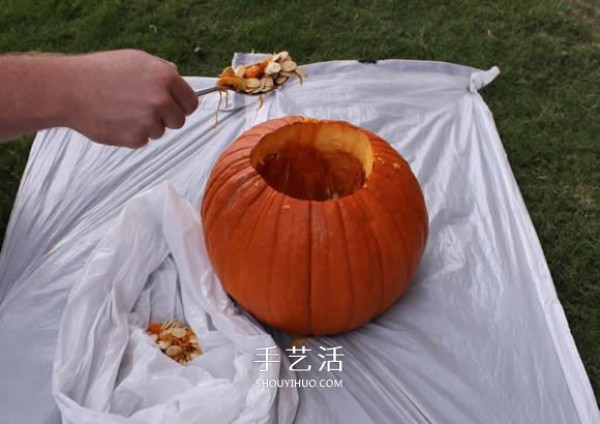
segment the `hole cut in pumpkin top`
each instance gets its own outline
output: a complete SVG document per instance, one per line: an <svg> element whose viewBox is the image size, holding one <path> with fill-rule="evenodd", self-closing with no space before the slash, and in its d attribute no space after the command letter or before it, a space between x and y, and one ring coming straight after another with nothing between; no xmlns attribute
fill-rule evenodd
<svg viewBox="0 0 600 424"><path fill-rule="evenodd" d="M268 134L253 148L250 159L252 165L272 188L297 199L321 201L335 200L353 193L361 188L371 173L373 165L373 153L370 141L367 135L359 129L341 122L308 120L304 122L297 122L280 128Z"/></svg>

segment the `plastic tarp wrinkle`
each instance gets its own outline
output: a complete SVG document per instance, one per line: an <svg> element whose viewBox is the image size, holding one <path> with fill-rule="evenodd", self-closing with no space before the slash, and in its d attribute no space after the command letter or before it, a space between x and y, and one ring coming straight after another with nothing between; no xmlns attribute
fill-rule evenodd
<svg viewBox="0 0 600 424"><path fill-rule="evenodd" d="M76 283L71 292L62 319L54 368L54 393L65 423L134 423L145 424L178 423L291 423L296 412L297 394L295 389L258 386L256 381L292 377L286 362L271 364L268 370L261 371L262 364L255 361L257 349L276 345L273 339L263 330L237 311L210 270L197 211L168 186L161 185L129 201L114 226L100 242L86 265L82 280ZM184 367L166 357L144 332L149 322L164 322L174 317L187 323L194 329L204 354Z"/></svg>
<svg viewBox="0 0 600 424"><path fill-rule="evenodd" d="M97 250L116 227L128 201L143 192L167 183L184 199L197 208L212 164L235 138L256 123L287 115L346 120L380 134L406 158L422 186L430 217L430 237L415 283L393 307L360 330L334 337L312 339L304 344L315 353L322 347L343 346L343 372L318 371L318 367L295 375L307 379L342 378L343 388L298 388L297 423L589 423L600 423L597 404L554 288L540 244L516 184L491 114L478 92L498 74L497 67L487 71L440 62L385 60L375 64L343 61L306 65L308 77L302 86L294 79L282 89L266 95L261 109L256 98L232 94L227 108L224 104L218 128L212 129L219 95L208 95L180 131L168 131L164 138L136 151L97 145L68 129L45 130L37 135L13 210L0 261L0 376L0 406L6 423L60 423L60 416L52 393L51 380L61 318L71 289L86 281L85 271L102 252ZM150 282L172 277L178 265L167 256L156 259ZM153 294L143 291L131 317L145 309ZM190 83L200 89L215 84L213 78L189 78ZM274 332L273 336L283 347L291 336ZM234 63L249 61L253 56L237 54ZM209 268L201 278L214 281ZM81 325L92 318L81 311ZM137 229L160 234L156 228ZM148 241L160 245L159 237Z"/></svg>

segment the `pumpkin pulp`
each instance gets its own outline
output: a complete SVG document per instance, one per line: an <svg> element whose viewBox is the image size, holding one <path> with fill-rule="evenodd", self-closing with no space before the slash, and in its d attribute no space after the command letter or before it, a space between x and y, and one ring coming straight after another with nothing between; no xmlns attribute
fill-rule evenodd
<svg viewBox="0 0 600 424"><path fill-rule="evenodd" d="M254 147L250 158L252 165L270 186L276 190L297 199L318 201L335 200L353 193L363 187L372 170L373 162L373 152L368 138L360 130L339 124L321 125L317 122L305 121L288 125L268 134Z"/></svg>

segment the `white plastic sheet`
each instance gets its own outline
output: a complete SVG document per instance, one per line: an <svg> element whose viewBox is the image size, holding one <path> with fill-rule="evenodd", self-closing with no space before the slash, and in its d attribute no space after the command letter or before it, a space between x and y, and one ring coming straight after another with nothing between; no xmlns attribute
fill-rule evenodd
<svg viewBox="0 0 600 424"><path fill-rule="evenodd" d="M272 338L236 310L212 272L205 250L197 211L167 186L159 186L127 203L116 224L97 246L86 266L82 280L74 285L62 318L54 369L54 390L64 423L80 424L87 423L107 424L130 423L148 424L237 423L291 423L296 413L297 394L295 389L256 385L257 381L291 377L286 363L272 363L265 371L256 356L257 349L275 345ZM150 322L164 322L173 318L188 323L197 335L204 354L184 367L162 354L144 330Z"/></svg>
<svg viewBox="0 0 600 424"><path fill-rule="evenodd" d="M234 95L217 128L211 131L218 95L207 97L182 130L170 133L137 152L96 145L70 130L54 129L40 133L35 141L10 222L0 262L0 408L7 423L60 423L50 384L60 318L71 287L82 279L86 262L129 198L166 181L195 206L199 205L207 176L218 155L244 130L267 119L298 114L319 118L346 120L377 133L389 142L407 159L422 186L430 217L430 238L415 283L394 307L360 330L337 337L313 339L305 344L316 353L320 347L343 346L343 388L300 388L297 423L419 423L600 423L598 407L556 295L539 242L513 177L491 115L477 90L492 80L496 73L445 63L392 60L369 64L347 61L306 65L309 76L302 88L295 82L267 96L260 111L255 99ZM300 377L318 379L328 375L314 367ZM193 78L189 81L198 88L208 87L215 79ZM285 345L287 334L275 337Z"/></svg>

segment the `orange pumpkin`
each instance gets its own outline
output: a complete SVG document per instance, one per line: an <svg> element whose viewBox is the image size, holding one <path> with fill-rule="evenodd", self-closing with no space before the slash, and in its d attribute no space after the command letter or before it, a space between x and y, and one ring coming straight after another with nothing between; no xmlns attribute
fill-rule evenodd
<svg viewBox="0 0 600 424"><path fill-rule="evenodd" d="M292 333L320 335L337 333L361 326L392 305L405 290L416 270L425 246L428 230L428 218L421 190L407 163L389 144L373 133L342 121L326 121L300 117L284 117L259 124L241 135L223 154L214 167L207 183L201 211L207 250L215 271L227 292L244 308L265 323Z"/></svg>

